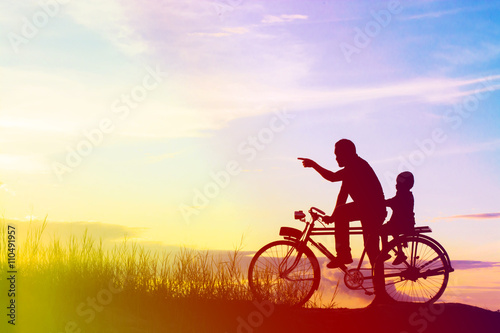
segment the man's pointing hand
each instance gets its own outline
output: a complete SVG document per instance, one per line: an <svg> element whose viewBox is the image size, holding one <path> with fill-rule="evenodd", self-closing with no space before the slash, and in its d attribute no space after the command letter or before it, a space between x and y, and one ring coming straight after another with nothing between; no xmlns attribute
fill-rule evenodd
<svg viewBox="0 0 500 333"><path fill-rule="evenodd" d="M313 167L318 166L317 163L310 159L306 158L300 158L300 157L297 159L302 160L302 162L303 166L307 168L308 167Z"/></svg>

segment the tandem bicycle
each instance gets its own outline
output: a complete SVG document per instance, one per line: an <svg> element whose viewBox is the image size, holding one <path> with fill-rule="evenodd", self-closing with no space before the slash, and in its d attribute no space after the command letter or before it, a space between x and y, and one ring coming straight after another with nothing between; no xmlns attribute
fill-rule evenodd
<svg viewBox="0 0 500 333"><path fill-rule="evenodd" d="M423 303L432 303L442 295L448 283L449 273L453 272L449 256L442 245L426 234L433 231L427 226L414 227L413 232L395 237L382 249L373 267L369 268L362 265L366 256L366 248L362 252L359 261L355 267L342 265L338 268L343 272L345 285L351 290L364 290L367 295L380 294L396 302ZM321 278L320 264L312 248L316 249L330 260L336 257L322 244L314 240L316 236L335 235L335 227L325 227L322 220L326 213L317 208L313 207L309 209L310 219L306 220L306 215L301 211L295 211L295 219L305 223L304 230L282 226L279 233L284 239L269 243L256 252L249 265L248 276L249 287L255 298L262 300L267 300L275 304L283 304L291 306L301 306L307 302L319 287ZM360 235L364 232L361 227L349 227L349 235ZM402 262L395 264L386 258L398 256L405 258ZM318 221L322 226L317 226Z"/></svg>

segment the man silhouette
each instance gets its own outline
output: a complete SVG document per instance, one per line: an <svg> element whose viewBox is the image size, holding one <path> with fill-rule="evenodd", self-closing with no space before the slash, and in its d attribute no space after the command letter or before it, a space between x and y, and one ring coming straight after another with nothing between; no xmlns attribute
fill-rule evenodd
<svg viewBox="0 0 500 333"><path fill-rule="evenodd" d="M335 222L335 237L337 257L329 263L326 267L333 268L352 263L349 235L349 222L360 220L362 225L364 242L371 265L373 266L380 251L379 246L379 228L383 223L387 213L385 206L383 191L379 180L370 165L357 155L354 143L346 139L341 139L335 145L335 153L337 162L341 170L333 172L322 167L312 160L302 157L304 167L310 167L317 171L323 178L332 182L342 181L342 184L333 213L330 217L325 216L323 220L327 223ZM348 196L352 199L351 203L346 203Z"/></svg>

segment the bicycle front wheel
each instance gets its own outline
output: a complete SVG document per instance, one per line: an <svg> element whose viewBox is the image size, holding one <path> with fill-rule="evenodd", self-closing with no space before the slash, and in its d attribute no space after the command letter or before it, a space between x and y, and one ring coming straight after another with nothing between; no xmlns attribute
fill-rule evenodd
<svg viewBox="0 0 500 333"><path fill-rule="evenodd" d="M443 293L447 285L449 274L448 264L444 254L438 246L426 239L415 236L403 236L395 239L388 244L382 251L376 262L374 270L375 286L376 293L384 293L392 299L399 302L424 303L431 303L437 300Z"/></svg>
<svg viewBox="0 0 500 333"><path fill-rule="evenodd" d="M318 261L314 254L310 249L306 247L300 251L297 248L297 243L292 241L280 240L268 244L259 250L253 258L249 266L248 279L250 289L255 298L262 300L267 300L275 304L282 304L292 306L301 306L308 301L314 292L318 288L320 281L320 269Z"/></svg>

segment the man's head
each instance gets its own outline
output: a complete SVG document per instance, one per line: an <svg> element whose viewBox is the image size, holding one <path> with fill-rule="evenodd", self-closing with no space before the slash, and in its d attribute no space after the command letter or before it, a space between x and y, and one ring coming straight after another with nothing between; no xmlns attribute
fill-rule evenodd
<svg viewBox="0 0 500 333"><path fill-rule="evenodd" d="M356 148L353 142L347 139L340 139L335 145L335 151L336 159L338 163L339 167L344 167L350 163L353 159L357 157L356 150Z"/></svg>
<svg viewBox="0 0 500 333"><path fill-rule="evenodd" d="M399 190L409 190L413 187L414 183L414 177L412 173L408 171L406 171L401 173L397 176L396 183L396 189Z"/></svg>

